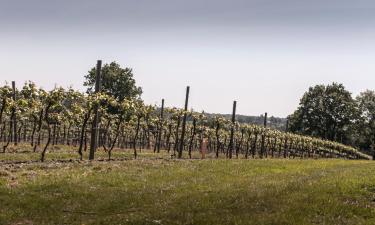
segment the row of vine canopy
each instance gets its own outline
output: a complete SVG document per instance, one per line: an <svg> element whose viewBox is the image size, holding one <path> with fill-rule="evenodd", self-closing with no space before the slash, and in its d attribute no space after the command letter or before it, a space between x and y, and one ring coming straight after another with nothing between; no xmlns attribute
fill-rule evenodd
<svg viewBox="0 0 375 225"><path fill-rule="evenodd" d="M256 125L233 122L221 116L207 117L204 112L200 113L192 110L187 111L177 108L165 108L162 114L160 106L148 105L139 99L126 99L119 101L104 93L88 94L70 88L66 89L57 87L50 91L39 88L32 82L27 82L21 89L17 89L14 94L11 87L6 84L0 88L0 140L4 153L10 144L26 143L31 145L34 152L40 152L43 161L50 145L71 145L76 147L77 157L82 158L90 140L91 126L93 120L95 107L99 109L100 120L99 127L98 151L107 151L109 160L113 149L131 151L136 159L139 149L148 149L155 152L168 151L172 157L193 158L195 152L201 152L203 143L209 156L221 158L264 158L269 157L292 158L328 158L369 159L369 156L360 152L355 148L334 142L294 134ZM186 127L183 129L183 118L186 113L187 119ZM184 129L187 133L182 135Z"/></svg>

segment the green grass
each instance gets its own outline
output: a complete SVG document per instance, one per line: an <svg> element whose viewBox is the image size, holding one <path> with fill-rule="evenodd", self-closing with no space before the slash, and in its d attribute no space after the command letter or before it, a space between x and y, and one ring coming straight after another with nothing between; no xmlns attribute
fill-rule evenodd
<svg viewBox="0 0 375 225"><path fill-rule="evenodd" d="M165 153L157 156L150 153L142 153L139 160L82 162L61 163L49 161L44 163L10 164L12 153L0 155L0 206L0 224L218 224L375 224L375 163L370 161L326 160L246 160L242 159L226 160L176 160L168 159ZM14 153L12 158L25 159L35 157L30 153ZM117 157L131 158L131 153L117 153ZM61 158L70 158L72 153L50 153L50 157L54 154L68 154ZM16 154L25 154L22 157Z"/></svg>

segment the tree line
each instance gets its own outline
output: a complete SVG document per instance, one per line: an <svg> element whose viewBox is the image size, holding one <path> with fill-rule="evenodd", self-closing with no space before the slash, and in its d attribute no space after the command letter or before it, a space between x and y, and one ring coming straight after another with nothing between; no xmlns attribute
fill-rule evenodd
<svg viewBox="0 0 375 225"><path fill-rule="evenodd" d="M371 90L364 91L354 98L350 92L346 90L343 84L333 83L328 85L318 85L311 87L301 98L299 106L292 115L288 116L289 127L289 131L294 133L316 137L326 140L334 141L349 145L356 147L369 154L374 154L375 134L375 92Z"/></svg>

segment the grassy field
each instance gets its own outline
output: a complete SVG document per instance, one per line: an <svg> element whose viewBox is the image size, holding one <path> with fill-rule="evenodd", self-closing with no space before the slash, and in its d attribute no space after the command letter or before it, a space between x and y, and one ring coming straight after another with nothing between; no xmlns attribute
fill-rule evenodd
<svg viewBox="0 0 375 225"><path fill-rule="evenodd" d="M51 158L62 159L72 158L72 153L71 152L49 153L46 163L31 162L15 164L11 161L37 160L38 155L29 153L14 153L0 154L0 224L220 224L375 224L375 163L370 161L324 160L284 160L280 159L254 160L235 159L233 160L215 159L197 160L169 160L166 154L155 155L151 153L142 153L139 160L130 160L131 153L115 153L114 156L129 160L82 162L77 161L67 162L51 161ZM101 152L100 157L105 158L105 154Z"/></svg>

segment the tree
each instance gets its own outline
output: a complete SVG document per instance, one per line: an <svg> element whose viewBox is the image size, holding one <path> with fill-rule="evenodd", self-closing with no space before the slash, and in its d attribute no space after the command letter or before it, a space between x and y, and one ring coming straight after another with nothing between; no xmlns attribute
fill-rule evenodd
<svg viewBox="0 0 375 225"><path fill-rule="evenodd" d="M289 119L290 131L306 135L309 135L326 139L333 141L347 142L349 138L349 130L357 117L357 112L355 100L352 97L350 92L348 92L342 84L333 83L330 85L318 85L309 88L309 90L303 95L298 108L293 114L288 117Z"/></svg>
<svg viewBox="0 0 375 225"><path fill-rule="evenodd" d="M115 62L111 62L113 63L103 65L101 73L102 75L101 88L102 92L113 96L116 100L121 101L125 99L140 98L142 91L142 87L137 87L133 75L132 69L128 68L121 68L119 64ZM85 80L84 85L88 88L87 91L89 93L93 93L95 85L96 72L96 68L94 66L88 73L85 77L86 81Z"/></svg>
<svg viewBox="0 0 375 225"><path fill-rule="evenodd" d="M366 91L361 93L356 99L358 107L360 113L360 117L358 123L356 123L356 138L355 136L356 144L362 149L366 149L368 150L374 147L375 143L375 91L366 90Z"/></svg>

